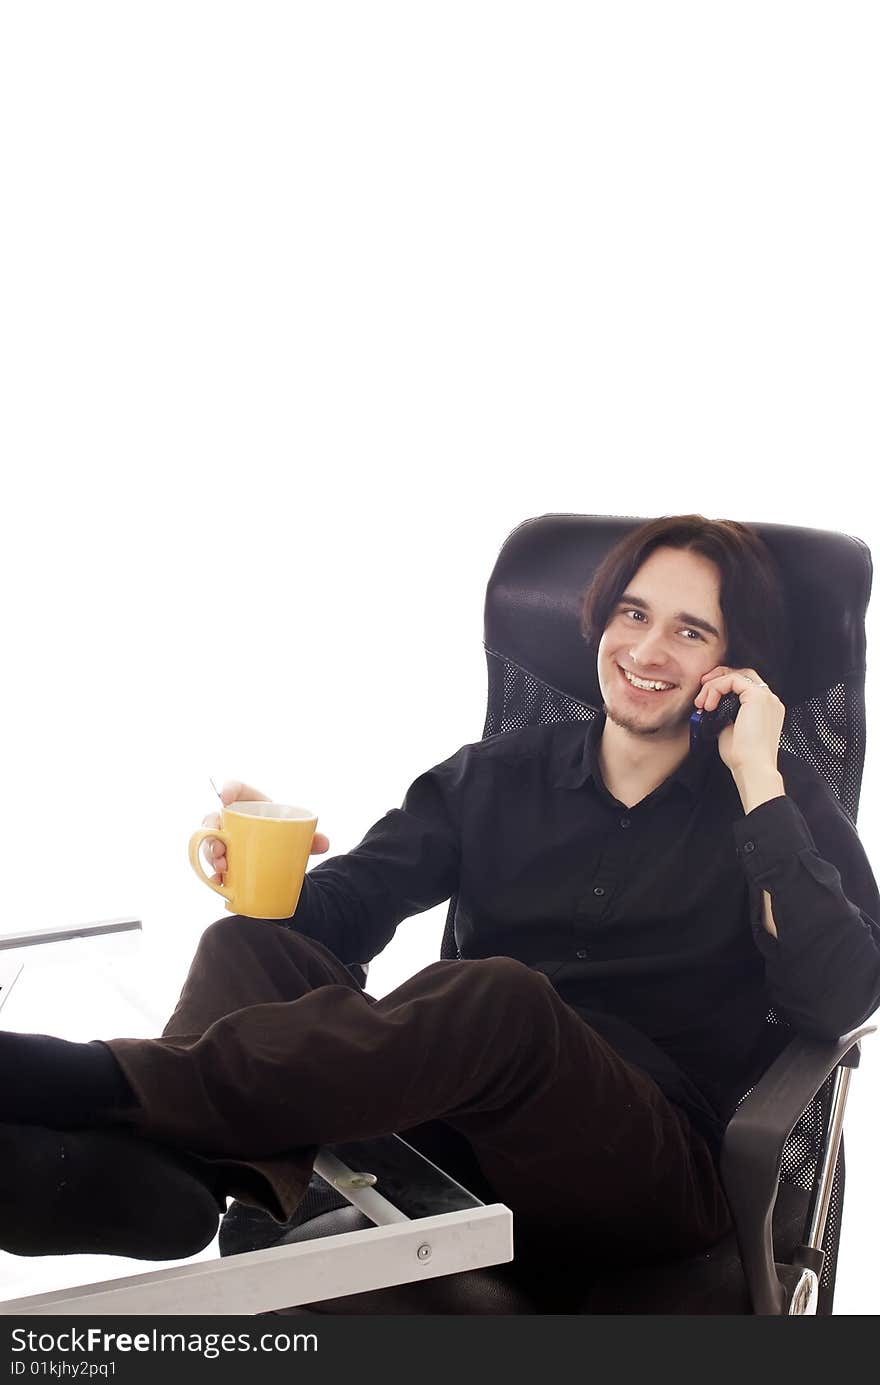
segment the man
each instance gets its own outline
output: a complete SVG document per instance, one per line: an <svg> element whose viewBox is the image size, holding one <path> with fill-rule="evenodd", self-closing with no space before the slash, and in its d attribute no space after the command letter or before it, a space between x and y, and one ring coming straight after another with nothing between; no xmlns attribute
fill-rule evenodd
<svg viewBox="0 0 880 1385"><path fill-rule="evenodd" d="M771 1004L805 1033L833 1038L862 1022L880 1003L880 898L856 832L818 773L778 747L785 711L772 685L784 633L782 599L769 553L747 526L693 516L665 517L630 533L604 560L585 598L582 629L594 649L603 705L593 722L525 728L466 746L412 783L401 809L386 814L353 851L314 867L289 922L226 918L206 929L174 1013L159 1040L114 1039L77 1045L45 1035L0 1035L4 1067L0 1135L8 1195L0 1213L0 1245L21 1255L87 1250L161 1258L194 1253L210 1240L229 1194L287 1220L304 1194L317 1146L397 1131L428 1152L445 1139L476 1193L512 1207L517 1247L542 1238L607 1257L688 1254L714 1243L730 1224L716 1165L723 1126L743 1091L767 1060L765 1015ZM432 963L380 1000L360 991L346 963L369 961L388 943L400 921L456 894L458 959ZM740 703L734 723L690 750L690 715L714 710L728 692ZM224 802L257 793L246 785L227 785ZM213 861L220 877L227 866L218 840Z"/></svg>

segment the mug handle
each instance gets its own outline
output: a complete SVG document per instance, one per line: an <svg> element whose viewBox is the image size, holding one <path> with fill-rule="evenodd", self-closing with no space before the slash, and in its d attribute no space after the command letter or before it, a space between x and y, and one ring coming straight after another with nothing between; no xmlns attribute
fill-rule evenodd
<svg viewBox="0 0 880 1385"><path fill-rule="evenodd" d="M221 828L203 828L196 831L191 837L189 843L189 857L191 866L203 882L226 899L231 901L231 894L227 888L213 882L204 871L199 855L199 850L203 841L208 838L216 838L222 841L229 852L229 836Z"/></svg>

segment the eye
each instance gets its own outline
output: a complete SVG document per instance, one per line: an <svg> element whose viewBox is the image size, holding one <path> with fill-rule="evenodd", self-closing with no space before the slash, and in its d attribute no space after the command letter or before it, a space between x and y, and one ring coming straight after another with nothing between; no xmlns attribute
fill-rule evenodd
<svg viewBox="0 0 880 1385"><path fill-rule="evenodd" d="M683 631L695 638L686 642L692 642L696 641L704 642L704 637L701 633L690 627L683 627ZM636 608L627 608L622 611L623 616L636 616L644 618L644 612Z"/></svg>

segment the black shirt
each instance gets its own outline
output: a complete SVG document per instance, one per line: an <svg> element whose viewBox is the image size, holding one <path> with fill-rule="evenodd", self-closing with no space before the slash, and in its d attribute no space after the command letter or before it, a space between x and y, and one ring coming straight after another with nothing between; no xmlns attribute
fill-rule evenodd
<svg viewBox="0 0 880 1385"><path fill-rule="evenodd" d="M855 828L817 771L784 749L777 758L786 793L745 813L735 784L714 743L698 746L662 784L632 808L624 805L605 789L597 752L606 717L600 711L591 722L528 727L469 744L413 782L400 809L388 812L352 851L318 864L308 872L291 926L323 943L345 962L367 962L385 947L401 921L456 895L455 936L461 958L509 955L545 972L559 994L625 1058L649 1073L670 1099L680 1105L717 1153L723 1129L738 1100L768 1061L766 1014L770 1008L807 1036L835 1038L860 1024L880 1003L880 901L877 886ZM770 892L778 939L763 928L763 889Z"/></svg>

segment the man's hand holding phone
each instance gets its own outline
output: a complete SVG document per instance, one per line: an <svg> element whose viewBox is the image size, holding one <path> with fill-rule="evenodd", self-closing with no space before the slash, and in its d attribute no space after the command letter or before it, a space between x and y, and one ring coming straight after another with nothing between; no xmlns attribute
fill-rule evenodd
<svg viewBox="0 0 880 1385"><path fill-rule="evenodd" d="M786 708L754 669L734 669L718 666L702 675L703 687L695 699L695 705L703 713L713 713L730 694L737 695L739 706L734 711L734 719L723 726L718 737L718 754L735 777L749 772L763 773L776 771L779 743L785 717Z"/></svg>

